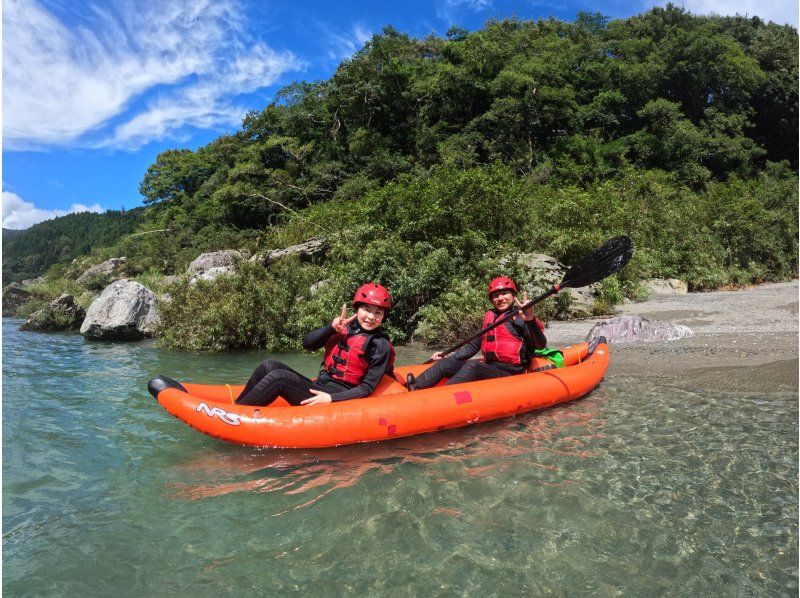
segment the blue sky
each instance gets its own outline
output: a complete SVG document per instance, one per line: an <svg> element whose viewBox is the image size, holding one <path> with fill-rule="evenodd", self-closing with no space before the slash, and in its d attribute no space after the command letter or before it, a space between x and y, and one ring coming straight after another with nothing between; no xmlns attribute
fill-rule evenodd
<svg viewBox="0 0 800 598"><path fill-rule="evenodd" d="M2 193L3 227L19 229L73 211L131 208L142 204L137 188L146 170L160 152L172 148L198 148L223 133L236 131L247 110L261 110L281 87L295 80L328 79L337 65L388 24L412 36L442 35L454 24L474 31L489 18L518 17L526 20L552 16L572 21L579 11L600 12L613 18L630 16L665 2L646 0L616 0L594 3L582 0L417 0L404 2L346 1L341 2L224 0L3 0L3 114ZM744 14L798 26L796 0L687 0L677 3L698 14Z"/></svg>

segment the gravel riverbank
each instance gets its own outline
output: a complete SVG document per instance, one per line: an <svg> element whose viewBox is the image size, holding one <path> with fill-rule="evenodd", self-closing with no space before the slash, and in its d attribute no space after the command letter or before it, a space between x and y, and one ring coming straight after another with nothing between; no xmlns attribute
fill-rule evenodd
<svg viewBox="0 0 800 598"><path fill-rule="evenodd" d="M746 289L658 297L642 302L625 304L618 307L616 315L633 314L652 320L670 321L690 327L695 333L693 337L669 342L648 343L638 342L613 345L609 374L627 374L654 377L663 382L673 381L685 385L743 391L798 391L798 280L785 283L766 284ZM561 346L584 338L595 324L607 317L567 322L551 322L546 332L549 346Z"/></svg>

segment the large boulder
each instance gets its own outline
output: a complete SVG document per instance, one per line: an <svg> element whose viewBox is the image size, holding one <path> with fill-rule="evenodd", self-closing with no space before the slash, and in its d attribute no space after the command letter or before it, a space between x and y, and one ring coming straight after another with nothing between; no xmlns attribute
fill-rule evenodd
<svg viewBox="0 0 800 598"><path fill-rule="evenodd" d="M232 268L236 261L240 260L244 257L241 252L231 249L204 253L191 262L187 270L188 275L193 278L213 268Z"/></svg>
<svg viewBox="0 0 800 598"><path fill-rule="evenodd" d="M127 258L121 257L119 258L112 258L90 268L85 271L77 278L77 282L92 290L98 290L107 286L110 282L123 276L127 266Z"/></svg>
<svg viewBox="0 0 800 598"><path fill-rule="evenodd" d="M602 335L611 343L642 342L655 342L672 341L693 336L694 332L689 327L674 323L655 320L649 320L636 315L623 315L599 322L592 328L587 336L587 340L592 340Z"/></svg>
<svg viewBox="0 0 800 598"><path fill-rule="evenodd" d="M75 303L73 296L68 294L63 294L42 309L35 312L19 327L21 331L48 331L77 330L81 326L86 313L84 309Z"/></svg>
<svg viewBox="0 0 800 598"><path fill-rule="evenodd" d="M513 253L500 259L498 264L501 268L513 266L522 267L524 283L522 287L528 294L531 299L554 285L561 282L568 268L554 257L545 254L535 253ZM600 285L596 283L587 287L578 289L568 288L560 292L564 295L569 295L568 306L565 312L556 314L557 319L583 318L591 316L594 308L595 299L599 291Z"/></svg>
<svg viewBox="0 0 800 598"><path fill-rule="evenodd" d="M12 317L17 315L17 310L30 299L32 294L28 291L22 288L17 283L13 283L3 290L2 299L2 317Z"/></svg>
<svg viewBox="0 0 800 598"><path fill-rule="evenodd" d="M258 262L265 266L287 256L295 255L303 262L312 261L315 257L323 255L327 251L329 244L326 239L316 237L299 244L280 249L271 250L264 253L255 254L250 260Z"/></svg>
<svg viewBox="0 0 800 598"><path fill-rule="evenodd" d="M657 296L662 295L682 295L688 293L688 284L678 279L650 279L643 282L643 286L649 295Z"/></svg>
<svg viewBox="0 0 800 598"><path fill-rule="evenodd" d="M151 336L157 320L156 297L154 293L139 283L131 280L123 279L110 284L89 307L80 330L84 337L90 340L137 340L147 336Z"/></svg>

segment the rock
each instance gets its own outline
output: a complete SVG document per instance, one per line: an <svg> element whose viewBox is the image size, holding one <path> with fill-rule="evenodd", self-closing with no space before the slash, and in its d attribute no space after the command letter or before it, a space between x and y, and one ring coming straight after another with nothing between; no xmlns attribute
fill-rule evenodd
<svg viewBox="0 0 800 598"><path fill-rule="evenodd" d="M600 285L595 284L588 287L580 288L567 288L560 292L569 294L571 298L567 316L567 318L584 318L589 317L593 314L595 299Z"/></svg>
<svg viewBox="0 0 800 598"><path fill-rule="evenodd" d="M688 293L688 285L683 281L676 279L650 279L643 282L642 285L650 295L680 295Z"/></svg>
<svg viewBox="0 0 800 598"><path fill-rule="evenodd" d="M265 266L284 257L292 255L298 256L301 261L311 261L312 259L325 253L328 248L328 240L314 237L302 243L281 249L277 249L254 255L250 260L261 263Z"/></svg>
<svg viewBox="0 0 800 598"><path fill-rule="evenodd" d="M164 285L171 285L179 283L185 279L186 275L168 275L164 277L163 282Z"/></svg>
<svg viewBox="0 0 800 598"><path fill-rule="evenodd" d="M26 279L20 282L20 286L24 287L36 285L41 283L44 282L45 278L41 276L36 278L30 279Z"/></svg>
<svg viewBox="0 0 800 598"><path fill-rule="evenodd" d="M105 287L112 281L124 275L125 270L127 266L127 258L123 257L119 258L112 258L88 269L76 279L77 283L84 285L87 289L98 290Z"/></svg>
<svg viewBox="0 0 800 598"><path fill-rule="evenodd" d="M242 254L238 251L230 249L204 253L191 262L187 270L188 275L193 278L213 268L232 267L236 261L243 259Z"/></svg>
<svg viewBox="0 0 800 598"><path fill-rule="evenodd" d="M17 315L17 310L30 299L32 294L28 291L21 288L17 283L13 283L3 290L2 299L2 317L12 317Z"/></svg>
<svg viewBox="0 0 800 598"><path fill-rule="evenodd" d="M312 296L317 294L326 287L330 284L331 280L329 279L323 279L312 284L310 288L310 293Z"/></svg>
<svg viewBox="0 0 800 598"><path fill-rule="evenodd" d="M502 258L497 264L502 268L512 265L521 266L525 282L522 287L528 294L529 298L533 298L561 281L568 268L552 256L539 253L514 253ZM592 315L594 307L595 299L599 291L600 285L596 283L587 287L576 289L572 288L564 289L561 293L569 296L569 307L556 315L557 319L585 318Z"/></svg>
<svg viewBox="0 0 800 598"><path fill-rule="evenodd" d="M694 332L689 327L669 322L655 320L651 321L636 315L623 315L599 322L592 328L587 336L587 340L592 340L603 335L610 343L671 341L693 336Z"/></svg>
<svg viewBox="0 0 800 598"><path fill-rule="evenodd" d="M73 295L63 294L42 309L35 312L19 327L21 331L46 331L77 330L81 326L86 313L84 309L75 303Z"/></svg>
<svg viewBox="0 0 800 598"><path fill-rule="evenodd" d="M500 259L498 265L502 268L514 264L521 266L525 274L525 289L531 291L534 287L540 289L544 287L549 287L560 282L567 268L554 257L538 253L513 253Z"/></svg>
<svg viewBox="0 0 800 598"><path fill-rule="evenodd" d="M110 284L90 306L80 330L84 337L90 340L136 340L151 335L157 320L156 297L154 293L139 283L131 280L123 279Z"/></svg>
<svg viewBox="0 0 800 598"><path fill-rule="evenodd" d="M223 276L229 276L235 274L235 268L232 266L223 266L219 267L213 267L195 275L190 279L189 284L195 284L199 280L205 280L210 281Z"/></svg>

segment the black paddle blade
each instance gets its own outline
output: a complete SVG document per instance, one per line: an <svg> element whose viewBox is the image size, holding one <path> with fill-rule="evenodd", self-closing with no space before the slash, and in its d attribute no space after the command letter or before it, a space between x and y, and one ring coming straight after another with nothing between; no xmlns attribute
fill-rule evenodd
<svg viewBox="0 0 800 598"><path fill-rule="evenodd" d="M611 239L597 249L588 254L566 272L560 286L562 288L570 287L575 288L586 286L597 282L621 269L631 258L633 254L633 245L631 240L628 236L623 235Z"/></svg>

